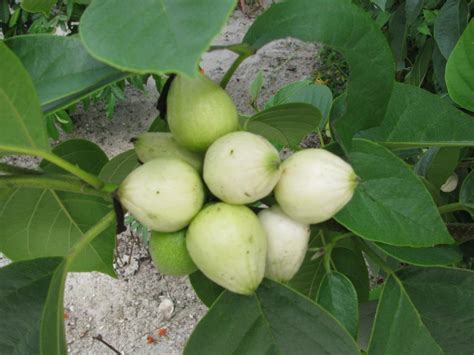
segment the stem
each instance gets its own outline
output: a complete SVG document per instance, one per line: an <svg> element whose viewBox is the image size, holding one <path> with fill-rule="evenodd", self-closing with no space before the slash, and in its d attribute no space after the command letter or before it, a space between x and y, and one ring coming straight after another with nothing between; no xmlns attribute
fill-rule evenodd
<svg viewBox="0 0 474 355"><path fill-rule="evenodd" d="M388 274L394 274L394 272L390 266L378 255L363 241L359 238L355 238L356 242L360 247L364 253L378 265Z"/></svg>
<svg viewBox="0 0 474 355"><path fill-rule="evenodd" d="M240 53L239 55L232 64L230 68L228 69L220 83L220 86L224 89L225 89L232 76L237 69L243 61L247 58L253 54L251 53Z"/></svg>
<svg viewBox="0 0 474 355"><path fill-rule="evenodd" d="M438 207L438 210L441 215L442 214L449 213L462 210L464 210L467 208L461 203L457 202L455 203L448 204Z"/></svg>
<svg viewBox="0 0 474 355"><path fill-rule="evenodd" d="M26 175L24 174L31 175L39 175L43 173L40 171L16 166L4 163L0 163L0 171L5 173L12 174L21 174Z"/></svg>
<svg viewBox="0 0 474 355"><path fill-rule="evenodd" d="M15 188L21 187L49 189L54 190L72 192L102 197L102 198L110 200L111 199L111 195L105 192L93 188L74 177L64 176L27 175L6 175L4 176L0 176L0 187Z"/></svg>
<svg viewBox="0 0 474 355"><path fill-rule="evenodd" d="M96 176L87 172L83 170L77 166L50 152L38 149L4 146L0 146L0 151L4 151L19 154L38 156L45 159L61 168L78 177L82 180L86 182L97 189L101 189L104 185L104 182Z"/></svg>
<svg viewBox="0 0 474 355"><path fill-rule="evenodd" d="M78 240L69 251L69 253L67 256L68 264L70 264L79 253L91 242L100 234L108 228L115 220L115 215L114 211L110 211L97 223L86 232L81 239Z"/></svg>
<svg viewBox="0 0 474 355"><path fill-rule="evenodd" d="M326 273L330 273L331 271L330 265L331 259L331 255L334 244L326 244L326 243L323 230L320 231L320 232L322 244L323 244L324 250L323 263Z"/></svg>
<svg viewBox="0 0 474 355"><path fill-rule="evenodd" d="M82 180L86 182L97 189L101 189L104 185L104 182L96 176L87 172L76 165L74 165L67 161L54 154L47 152L40 152L43 154L40 156L65 170L78 177Z"/></svg>

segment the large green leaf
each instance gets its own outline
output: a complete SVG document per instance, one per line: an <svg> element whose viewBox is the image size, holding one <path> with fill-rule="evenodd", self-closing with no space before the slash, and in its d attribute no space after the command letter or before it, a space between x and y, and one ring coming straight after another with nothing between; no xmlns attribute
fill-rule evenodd
<svg viewBox="0 0 474 355"><path fill-rule="evenodd" d="M225 289L223 288L207 278L202 272L199 270L189 275L189 279L192 286L194 290L199 298L207 307L211 307L211 306L222 293Z"/></svg>
<svg viewBox="0 0 474 355"><path fill-rule="evenodd" d="M15 261L42 257L67 255L73 244L83 236L85 232L100 220L112 207L110 202L105 201L99 197L37 188L6 188L0 190L0 227L4 232L0 238L0 250L11 259ZM115 230L110 227L85 248L72 264L71 271L98 271L115 276L112 266L115 241ZM79 139L66 141L54 148L53 153L88 172L97 174L108 159L98 146L91 142ZM44 160L40 165L46 173L65 173L64 171Z"/></svg>
<svg viewBox="0 0 474 355"><path fill-rule="evenodd" d="M33 13L41 12L45 15L48 16L51 10L55 4L56 4L57 0L22 0L21 5L22 8L27 11Z"/></svg>
<svg viewBox="0 0 474 355"><path fill-rule="evenodd" d="M201 55L209 46L212 39L219 33L235 5L235 0L203 0L199 1L191 0L143 0L136 2L125 0L95 0L88 7L81 18L80 27L80 33L83 43L92 56L119 69L139 73L151 73L178 72L193 76L197 73L198 66Z"/></svg>
<svg viewBox="0 0 474 355"><path fill-rule="evenodd" d="M243 129L263 136L279 148L290 147L294 149L298 149L300 143L305 136L309 133L317 130L319 124L321 119L321 114L319 110L310 104L298 103L291 103L272 107L260 112L244 121Z"/></svg>
<svg viewBox="0 0 474 355"><path fill-rule="evenodd" d="M425 43L422 49L418 54L416 58L412 68L405 78L406 83L420 87L423 82L426 75L430 66L431 61L434 48L434 40L430 37Z"/></svg>
<svg viewBox="0 0 474 355"><path fill-rule="evenodd" d="M374 128L359 132L358 136L393 146L457 146L474 145L474 118L467 115L457 109L437 96L417 87L411 85L396 83L393 88L392 96L383 122L380 127Z"/></svg>
<svg viewBox="0 0 474 355"><path fill-rule="evenodd" d="M450 244L454 242L450 236L437 210L435 203L423 184L407 166L404 162L387 149L375 143L366 140L354 139L353 148L350 154L350 160L353 167L360 180L352 199L335 217L337 221L356 234L365 239L401 246L424 247L440 244Z"/></svg>
<svg viewBox="0 0 474 355"><path fill-rule="evenodd" d="M462 254L458 246L452 245L442 245L426 248L418 248L402 247L379 243L375 243L375 245L387 254L402 262L420 266L437 266L450 265L462 261Z"/></svg>
<svg viewBox="0 0 474 355"><path fill-rule="evenodd" d="M448 59L460 36L467 24L467 20L469 15L468 5L466 0L446 0L446 1L440 10L434 25L434 37L443 56Z"/></svg>
<svg viewBox="0 0 474 355"><path fill-rule="evenodd" d="M319 288L316 300L318 304L324 308L343 324L347 331L355 338L357 337L358 325L358 305L357 294L355 289L351 282L347 277L340 273L334 271L327 274L323 279Z"/></svg>
<svg viewBox="0 0 474 355"><path fill-rule="evenodd" d="M107 182L112 183L119 185L127 176L130 172L140 165L138 158L134 150L130 150L120 154L111 159L108 163L104 165L100 173L99 177L103 180Z"/></svg>
<svg viewBox="0 0 474 355"><path fill-rule="evenodd" d="M288 37L292 37L311 42L322 42L334 48L342 53L349 65L351 74L348 84L347 93L347 109L344 115L335 121L334 126L339 141L347 150L350 146L352 138L357 131L379 125L382 121L389 101L394 79L394 66L392 54L384 36L375 23L365 11L345 0L293 0L274 5L255 21L242 41L257 49L274 40Z"/></svg>
<svg viewBox="0 0 474 355"><path fill-rule="evenodd" d="M37 91L43 112L51 112L70 105L106 85L127 77L127 73L120 72L92 58L85 49L78 37L68 37L40 34L13 37L5 42L17 56L30 74Z"/></svg>
<svg viewBox="0 0 474 355"><path fill-rule="evenodd" d="M25 149L34 150L50 150L47 136L46 123L42 116L37 95L30 77L18 59L4 43L0 42L0 89L0 120L2 127L0 134L0 150L16 151Z"/></svg>
<svg viewBox="0 0 474 355"><path fill-rule="evenodd" d="M12 263L0 270L0 354L67 354L64 327L63 296L65 278L67 273L65 260L61 258L43 258Z"/></svg>
<svg viewBox="0 0 474 355"><path fill-rule="evenodd" d="M265 280L253 296L240 296L226 291L221 295L195 329L184 351L184 355L215 354L297 354L301 355L329 353L336 354L359 354L357 345L352 338L336 320L320 306L315 303L282 285L271 281Z"/></svg>
<svg viewBox="0 0 474 355"><path fill-rule="evenodd" d="M398 7L393 13L390 19L389 26L388 30L389 30L390 45L395 59L396 67L397 71L405 69L405 60L407 53L407 43L408 27L405 8L405 6L402 2Z"/></svg>
<svg viewBox="0 0 474 355"><path fill-rule="evenodd" d="M409 296L419 312L424 323L438 344L442 347L445 354L460 355L472 355L474 334L474 272L470 270L449 268L424 268L422 269L408 269L401 272L399 276Z"/></svg>
<svg viewBox="0 0 474 355"><path fill-rule="evenodd" d="M386 281L380 300L370 341L368 352L369 355L385 354L388 355L392 354L396 355L443 354L443 352L431 335L429 331L423 322L417 310L399 280L395 276L390 276Z"/></svg>
<svg viewBox="0 0 474 355"><path fill-rule="evenodd" d="M469 110L474 112L474 26L474 21L471 20L449 57L446 68L446 82L449 94L452 99L461 106Z"/></svg>
<svg viewBox="0 0 474 355"><path fill-rule="evenodd" d="M265 108L267 109L271 107L288 103L305 103L310 104L318 108L321 113L322 119L319 125L320 129L327 122L332 104L333 98L332 92L327 86L313 83L312 81L306 80L294 82L283 87L273 96L266 103Z"/></svg>

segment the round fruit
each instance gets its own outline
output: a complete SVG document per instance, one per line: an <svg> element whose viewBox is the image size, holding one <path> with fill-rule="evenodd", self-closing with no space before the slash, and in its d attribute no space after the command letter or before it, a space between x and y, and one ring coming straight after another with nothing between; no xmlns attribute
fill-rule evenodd
<svg viewBox="0 0 474 355"><path fill-rule="evenodd" d="M133 139L135 151L140 161L144 163L154 159L164 157L180 159L188 163L198 171L202 171L203 158L200 154L194 153L179 145L173 137L171 133L163 132L147 132Z"/></svg>
<svg viewBox="0 0 474 355"><path fill-rule="evenodd" d="M357 182L357 178L351 166L337 156L323 149L307 149L295 153L282 163L282 172L280 180L275 189L275 197L282 210L292 218L302 223L316 224L330 219L349 202L353 195Z"/></svg>
<svg viewBox="0 0 474 355"><path fill-rule="evenodd" d="M149 250L154 263L160 272L165 275L176 276L182 276L187 275L197 270L196 266L193 262L186 248L186 239L185 241L186 230L184 229L177 232L166 233L158 232L152 232L149 243Z"/></svg>
<svg viewBox="0 0 474 355"><path fill-rule="evenodd" d="M190 78L180 75L176 76L171 85L167 100L167 118L170 129L178 143L192 151L199 152L205 152L208 147L218 138L230 132L237 130L239 126L237 110L230 96L218 85L204 75L200 74L195 78Z"/></svg>
<svg viewBox="0 0 474 355"><path fill-rule="evenodd" d="M262 210L258 215L267 237L267 252L265 276L270 279L281 282L287 282L292 279L299 269L304 260L308 246L310 231L310 226L296 221L292 219L283 212L277 204L270 208Z"/></svg>
<svg viewBox="0 0 474 355"><path fill-rule="evenodd" d="M211 192L220 199L231 204L246 204L254 202L268 195L274 188L280 177L280 160L278 151L264 138L255 134L243 131L230 133L218 139L209 147L204 160L203 177Z"/></svg>
<svg viewBox="0 0 474 355"><path fill-rule="evenodd" d="M256 289L264 277L266 250L266 236L257 216L248 207L229 205L222 202L205 207L193 220L188 229L186 238L187 248L193 261L202 272L210 279L221 286L233 292L241 294L252 294Z"/></svg>
<svg viewBox="0 0 474 355"><path fill-rule="evenodd" d="M120 186L118 196L123 206L140 222L151 229L162 232L173 232L181 229L188 225L191 220L200 210L204 201L204 188L199 175L196 170L187 163L181 160L172 158L159 158L147 162L130 173Z"/></svg>

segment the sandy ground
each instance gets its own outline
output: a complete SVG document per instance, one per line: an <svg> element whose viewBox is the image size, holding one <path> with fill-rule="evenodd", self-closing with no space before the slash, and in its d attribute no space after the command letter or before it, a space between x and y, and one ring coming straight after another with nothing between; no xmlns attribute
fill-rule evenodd
<svg viewBox="0 0 474 355"><path fill-rule="evenodd" d="M114 354L104 344L93 338L98 336L124 354L180 354L193 328L207 310L196 297L187 279L162 276L154 267L149 258L145 247L131 242L129 235L120 235L118 248L122 260L116 267L119 277L115 279L96 273L73 273L68 276L65 298L65 312L68 347L70 354ZM227 87L240 112L252 113L249 103L248 88L260 68L265 76L264 86L258 102L262 105L277 89L287 83L310 77L316 68L315 57L318 47L293 40L282 40L270 44L242 64ZM63 139L76 138L85 138L97 143L111 157L131 148L130 139L147 129L158 113L155 106L158 95L153 84L149 83L146 95L129 87L126 92L127 101L119 102L113 120L107 119L103 105L92 106L86 113L80 110L74 115L77 127L73 134L65 135ZM252 22L252 18L237 10L219 37L215 40L215 44L229 44L239 42ZM220 80L236 55L227 51L214 51L203 56L202 66L207 74L215 80ZM6 262L0 258L0 266Z"/></svg>

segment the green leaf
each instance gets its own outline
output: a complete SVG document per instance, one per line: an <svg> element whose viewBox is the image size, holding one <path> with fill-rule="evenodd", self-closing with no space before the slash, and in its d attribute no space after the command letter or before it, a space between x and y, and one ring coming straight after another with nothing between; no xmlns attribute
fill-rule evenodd
<svg viewBox="0 0 474 355"><path fill-rule="evenodd" d="M436 341L443 349L446 354L459 355L471 355L474 336L474 272L470 270L449 268L423 268L421 269L407 269L400 272L399 277L412 301L418 310L424 323Z"/></svg>
<svg viewBox="0 0 474 355"><path fill-rule="evenodd" d="M467 21L469 14L468 5L465 0L447 0L441 8L434 24L434 37L443 56L448 59L458 40L467 25Z"/></svg>
<svg viewBox="0 0 474 355"><path fill-rule="evenodd" d="M322 353L345 354L359 354L357 345L352 338L336 320L320 306L295 292L280 284L271 281L265 280L253 296L241 296L226 291L221 295L195 329L188 342L184 351L184 355L215 354L318 354Z"/></svg>
<svg viewBox="0 0 474 355"><path fill-rule="evenodd" d="M264 79L264 75L262 70L259 70L254 79L251 83L250 86L249 90L250 98L252 103L256 101L259 95L263 85Z"/></svg>
<svg viewBox="0 0 474 355"><path fill-rule="evenodd" d="M0 66L0 115L2 122L2 129L0 132L0 150L15 151L26 149L43 150L49 151L50 148L47 136L46 122L43 118L40 108L38 99L31 79L19 60L8 48L4 43L0 42L0 56L2 64Z"/></svg>
<svg viewBox="0 0 474 355"><path fill-rule="evenodd" d="M109 183L113 183L118 185L126 178L129 173L140 165L138 158L134 150L130 150L120 154L111 159L107 164L105 164L100 173L99 176L102 180Z"/></svg>
<svg viewBox="0 0 474 355"><path fill-rule="evenodd" d="M29 73L37 90L43 112L52 112L68 106L74 103L109 84L125 78L129 74L121 72L93 59L84 48L78 37L68 37L41 34L13 37L5 42L18 57Z"/></svg>
<svg viewBox="0 0 474 355"><path fill-rule="evenodd" d="M0 334L0 354L66 354L67 350L65 341L64 322L63 299L64 283L67 272L63 258L42 258L32 260L13 263L0 269Z"/></svg>
<svg viewBox="0 0 474 355"><path fill-rule="evenodd" d="M385 118L380 127L373 128L360 132L357 136L392 146L414 147L437 146L474 146L474 118L465 114L437 96L417 87L399 83L395 83L390 103Z"/></svg>
<svg viewBox="0 0 474 355"><path fill-rule="evenodd" d="M435 147L429 149L420 159L415 166L415 172L419 175L425 177L428 181L432 183L435 188L439 189L446 181L456 168L458 164L460 152L460 147Z"/></svg>
<svg viewBox="0 0 474 355"><path fill-rule="evenodd" d="M349 247L351 248L337 246L332 252L331 258L335 265L337 271L345 275L352 283L356 290L359 302L364 302L368 300L370 287L369 286L369 277L366 262L360 250L355 247Z"/></svg>
<svg viewBox="0 0 474 355"><path fill-rule="evenodd" d="M60 143L54 148L53 153L78 166L82 169L93 174L98 175L102 168L108 161L107 156L99 146L94 143L87 140L79 139L73 139ZM55 165L45 160L43 160L39 166L45 171L52 174L67 174L67 172Z"/></svg>
<svg viewBox="0 0 474 355"><path fill-rule="evenodd" d="M82 237L86 231L111 210L111 205L98 197L77 194L43 189L21 188L13 189L0 189L0 228L2 232L0 239L0 251L13 261L27 260L41 257L60 256L67 255L74 243ZM81 253L75 260L71 271L100 271L114 276L112 264L115 236L114 229L110 228L87 247Z"/></svg>
<svg viewBox="0 0 474 355"><path fill-rule="evenodd" d="M447 61L441 53L437 45L435 45L433 52L432 60L434 77L434 81L436 85L437 92L443 94L447 93L447 89L445 79L445 73Z"/></svg>
<svg viewBox="0 0 474 355"><path fill-rule="evenodd" d="M458 246L452 245L439 245L434 247L424 248L419 248L401 247L380 243L374 243L377 247L387 254L399 261L419 266L436 266L451 265L462 261L462 254Z"/></svg>
<svg viewBox="0 0 474 355"><path fill-rule="evenodd" d="M461 188L459 196L459 202L463 204L465 206L470 209L470 212L473 217L474 215L474 170L469 173L469 174L464 180L462 185Z"/></svg>
<svg viewBox="0 0 474 355"><path fill-rule="evenodd" d="M405 68L405 59L407 55L407 43L408 27L405 9L405 7L402 2L391 16L389 24L390 44L395 59L396 67L397 72Z"/></svg>
<svg viewBox="0 0 474 355"><path fill-rule="evenodd" d="M425 44L422 49L417 56L414 63L413 67L410 72L406 75L405 80L406 83L420 87L423 82L430 65L434 47L434 42L432 38L428 38Z"/></svg>
<svg viewBox="0 0 474 355"><path fill-rule="evenodd" d="M57 0L22 0L21 5L22 8L27 11L32 13L36 13L40 12L44 14L46 16L48 16L51 10L55 4L56 4Z"/></svg>
<svg viewBox="0 0 474 355"><path fill-rule="evenodd" d="M446 68L446 83L450 97L458 104L466 109L474 112L474 63L472 59L474 55L474 21L471 20L466 29L457 43L448 60Z"/></svg>
<svg viewBox="0 0 474 355"><path fill-rule="evenodd" d="M374 321L377 307L377 301L370 301L368 302L364 302L359 305L359 325L357 342L361 346L363 350L367 350Z"/></svg>
<svg viewBox="0 0 474 355"><path fill-rule="evenodd" d="M207 278L202 272L199 270L189 275L189 279L192 286L197 295L202 302L209 308L223 292L225 288L223 288Z"/></svg>
<svg viewBox="0 0 474 355"><path fill-rule="evenodd" d="M334 122L335 132L339 142L347 151L350 146L352 138L357 131L378 125L382 122L388 103L394 81L394 66L392 54L384 36L370 16L363 10L345 0L293 0L274 5L263 14L257 18L245 36L243 42L257 49L274 40L283 38L292 37L309 42L322 42L341 52L350 67L351 73L347 90L347 110L345 114Z"/></svg>
<svg viewBox="0 0 474 355"><path fill-rule="evenodd" d="M194 0L143 0L138 3L127 0L96 0L89 5L82 16L80 24L80 33L83 43L93 57L121 70L129 71L142 74L153 73L177 72L192 76L196 75L200 58L203 52L208 48L211 41L222 29L235 5L235 0L202 0L198 2Z"/></svg>
<svg viewBox="0 0 474 355"><path fill-rule="evenodd" d="M429 331L423 322L416 308L400 282L396 277L390 276L386 281L379 304L371 337L368 352L369 355L376 354L412 355L427 354L443 354L443 352L431 335Z"/></svg>
<svg viewBox="0 0 474 355"><path fill-rule="evenodd" d="M291 83L283 87L272 97L268 101L265 106L266 109L275 106L290 103L305 103L313 105L320 110L322 117L319 127L324 127L328 119L332 104L333 98L332 92L327 86L313 83L313 82L306 80L304 81L299 81Z"/></svg>
<svg viewBox="0 0 474 355"><path fill-rule="evenodd" d="M406 17L408 25L410 25L416 20L420 13L423 8L424 2L424 0L406 0L405 5L405 9Z"/></svg>
<svg viewBox="0 0 474 355"><path fill-rule="evenodd" d="M289 146L293 149L298 149L300 143L307 134L316 130L321 120L321 114L318 109L309 104L297 103L291 103L273 107L260 112L244 121L244 130L258 134L268 139L271 143L280 148Z"/></svg>
<svg viewBox="0 0 474 355"><path fill-rule="evenodd" d="M365 239L400 246L425 247L440 244L450 244L454 242L447 230L431 196L423 184L407 166L404 162L387 149L375 143L366 140L354 139L353 148L350 154L350 160L353 167L360 180L352 199L335 217L337 221L356 234Z"/></svg>
<svg viewBox="0 0 474 355"><path fill-rule="evenodd" d="M341 322L349 333L355 338L357 337L358 325L358 305L357 294L354 287L351 282L347 277L340 273L332 271L331 273L326 274L322 281L317 294L317 303L325 309Z"/></svg>
<svg viewBox="0 0 474 355"><path fill-rule="evenodd" d="M94 225L106 214L112 209L111 204L98 197L68 192L61 192L48 189L23 188L5 189L0 194L0 228L6 232L0 238L0 250L11 259L15 261L54 256L63 256L67 255L74 243L81 238L88 229ZM71 271L98 271L115 276L112 266L115 243L115 230L111 227L99 236L75 258ZM54 148L53 153L91 173L97 174L107 160L104 152L95 144L85 140L76 139L67 141ZM64 171L46 161L42 161L40 165L46 173L65 173Z"/></svg>

